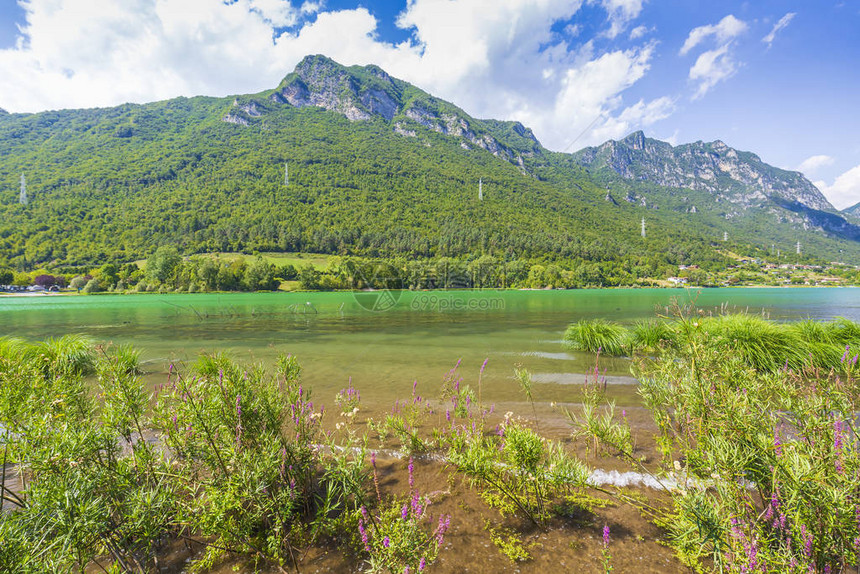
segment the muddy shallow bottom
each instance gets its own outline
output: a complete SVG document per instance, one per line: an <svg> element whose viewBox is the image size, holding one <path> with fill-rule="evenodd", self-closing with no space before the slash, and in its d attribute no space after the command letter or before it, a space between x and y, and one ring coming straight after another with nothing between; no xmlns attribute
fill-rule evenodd
<svg viewBox="0 0 860 574"><path fill-rule="evenodd" d="M445 462L441 452L415 457L415 480L417 491L430 497L430 524L434 524L440 514L451 515L451 526L437 560L426 569L430 572L451 573L603 572L603 527L609 526L611 539L609 549L613 572L665 573L690 571L674 558L673 553L663 542L664 533L632 505L621 503L605 493L591 488L588 493L602 503L591 510L577 509L552 519L543 530L524 519L503 516L484 502L466 479ZM538 427L542 435L565 442L569 450L597 471L591 476L618 477L630 469L612 457L593 455L590 440L572 438L570 424L557 407L538 405ZM356 573L368 570L368 564L334 540L327 544L305 549L301 554L297 570L309 573ZM376 449L380 484L383 496L406 495L408 490L407 457L392 443ZM177 574L188 571L190 562L201 554L203 545L176 541L165 547L161 557L161 572ZM221 574L236 572L260 572L265 574L296 571L289 565L284 569L246 559L228 557L208 573ZM489 529L515 535L531 558L514 563L494 545ZM650 436L654 432L643 409L633 408L627 414L636 433L641 455L653 451ZM668 494L635 482L623 492L658 507L668 505ZM382 417L384 411L362 412L363 417L351 425L359 434L367 430L366 419ZM530 405L512 403L502 406L529 420L533 417ZM500 421L502 416L495 414L488 419L488 429ZM602 487L613 492L617 488L609 481ZM326 426L333 427L337 420L329 415ZM653 457L646 455L646 464L653 465Z"/></svg>

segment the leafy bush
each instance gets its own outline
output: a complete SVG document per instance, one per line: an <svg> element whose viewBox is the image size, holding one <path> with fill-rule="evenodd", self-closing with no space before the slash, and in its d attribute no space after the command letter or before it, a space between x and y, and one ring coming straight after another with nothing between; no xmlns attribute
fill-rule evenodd
<svg viewBox="0 0 860 574"><path fill-rule="evenodd" d="M501 427L499 435L484 436L482 432L472 432L467 428L460 428L452 437L448 457L458 470L470 478L473 484L480 487L484 499L492 506L496 507L504 514L520 513L537 525L541 525L550 515L549 502L574 493L585 486L589 473L587 467L579 461L567 455L560 444L544 439L532 430L517 423L510 422Z"/></svg>
<svg viewBox="0 0 860 574"><path fill-rule="evenodd" d="M679 317L677 331L684 334L684 344L678 353L638 361L636 373L641 382L640 392L659 430L658 447L663 455L662 470L654 476L669 488L674 506L660 519L680 557L694 568L736 572L838 572L858 563L860 468L860 451L854 423L860 397L860 385L855 377L857 353L847 348L834 370L801 364L810 360L804 345L817 338L820 345L837 344L826 333L852 332L854 327L847 323L779 325L745 315L707 319ZM602 426L592 427L579 421L578 428L625 453L622 435L605 431L613 426L627 427L626 420L615 419Z"/></svg>
<svg viewBox="0 0 860 574"><path fill-rule="evenodd" d="M185 483L198 486L181 501L180 516L189 529L205 537L216 537L220 544L210 547L201 564L210 564L220 556L225 548L253 555L280 565L295 561L296 549L320 532L319 527L338 506L342 513L350 499L354 510L361 500L361 485L344 478L345 463L333 468L334 461L321 455L318 445L325 441L320 428L323 411L314 409L310 394L299 382L300 368L294 357L280 357L276 376L269 375L262 367L241 368L222 355L200 357L195 376L174 375L160 396L157 408L158 428L175 458L174 471Z"/></svg>
<svg viewBox="0 0 860 574"><path fill-rule="evenodd" d="M0 554L0 571L9 572L82 571L97 556L108 555L121 571L144 574L154 567L157 548L172 528L175 505L174 485L164 478L169 469L140 431L148 425L144 414L147 399L140 381L127 368L127 361L107 352L94 365L99 374L97 388L104 401L100 410L82 378L82 364L91 365L92 350L84 347L82 339L65 338L35 347L19 356L0 355L0 424L7 430L4 455L15 461L26 483L18 494L3 486L3 498L19 507L15 512L0 515L0 531L4 540Z"/></svg>

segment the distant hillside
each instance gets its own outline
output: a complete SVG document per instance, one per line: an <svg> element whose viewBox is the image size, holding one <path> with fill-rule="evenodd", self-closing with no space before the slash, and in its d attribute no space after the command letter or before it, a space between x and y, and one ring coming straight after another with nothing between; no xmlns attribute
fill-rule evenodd
<svg viewBox="0 0 860 574"><path fill-rule="evenodd" d="M622 193L599 168L582 166L582 156L549 152L521 123L474 119L460 109L374 67L344 67L320 55L304 59L276 88L261 93L220 98L198 97L111 108L0 115L0 262L20 267L131 261L151 254L158 245L173 244L186 253L214 251L294 251L391 257L475 257L483 254L502 259L560 260L585 262L614 261L630 273L645 275L682 263L724 264L722 230L732 229L732 250L753 255L778 240L788 250L800 228L809 253L827 257L841 249L857 253L857 242L831 238L813 226L804 231L797 222L807 216L777 205L786 215L782 222L764 217L761 230L736 234L735 220L692 213L689 207L705 204L706 191L683 192L686 200L651 201L650 191L632 187ZM26 175L28 205L19 204L20 174ZM640 237L641 217L647 220L648 236ZM803 206L830 214L825 205ZM482 182L483 200L478 199L478 181Z"/></svg>
<svg viewBox="0 0 860 574"><path fill-rule="evenodd" d="M856 204L843 210L842 209L842 213L856 218L860 218L860 203Z"/></svg>
<svg viewBox="0 0 860 574"><path fill-rule="evenodd" d="M766 164L755 154L734 149L719 141L707 143L701 142L674 146L662 141L646 138L642 132L636 132L619 141L609 141L600 146L586 148L575 153L575 160L590 170L597 180L608 186L623 200L643 206L698 214L704 222L744 241L783 244L799 241L812 251L835 256L833 239L841 239L840 249L860 241L860 228L837 212L816 187L799 172L780 169Z"/></svg>

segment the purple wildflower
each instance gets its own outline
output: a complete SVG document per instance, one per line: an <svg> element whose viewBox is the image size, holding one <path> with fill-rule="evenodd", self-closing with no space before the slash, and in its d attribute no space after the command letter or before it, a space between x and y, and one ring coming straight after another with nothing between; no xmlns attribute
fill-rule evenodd
<svg viewBox="0 0 860 574"><path fill-rule="evenodd" d="M366 551L370 552L371 550L369 543L367 531L365 527L364 519L359 517L358 526L362 542L366 550ZM363 512L364 511L364 507L362 507Z"/></svg>
<svg viewBox="0 0 860 574"><path fill-rule="evenodd" d="M801 528L801 536L804 541L804 553L807 558L812 558L813 544L814 539L812 534L807 532L805 527L802 523Z"/></svg>
<svg viewBox="0 0 860 574"><path fill-rule="evenodd" d="M426 561L425 557L421 557L418 567L418 571L421 572L426 568Z"/></svg>
<svg viewBox="0 0 860 574"><path fill-rule="evenodd" d="M834 452L836 457L835 466L838 473L842 474L843 470L842 459L842 434L841 421L837 419L834 422Z"/></svg>
<svg viewBox="0 0 860 574"><path fill-rule="evenodd" d="M421 517L423 509L419 498L418 492L414 490L413 495L411 502L413 513L416 517Z"/></svg>
<svg viewBox="0 0 860 574"><path fill-rule="evenodd" d="M408 516L409 505L408 504L404 504L402 508L401 515L402 520L407 520Z"/></svg>
<svg viewBox="0 0 860 574"><path fill-rule="evenodd" d="M408 467L408 476L410 491L414 491L414 464L413 459L414 458L410 457Z"/></svg>
<svg viewBox="0 0 860 574"><path fill-rule="evenodd" d="M603 542L604 548L607 548L609 544L610 540L610 529L608 525L605 525L603 529Z"/></svg>
<svg viewBox="0 0 860 574"><path fill-rule="evenodd" d="M443 541L445 532L447 531L450 525L450 515L440 515L438 525L435 534L438 546L442 546L441 545Z"/></svg>
<svg viewBox="0 0 860 574"><path fill-rule="evenodd" d="M382 543L385 548L389 548L390 544L390 540L388 536L385 536L383 539Z"/></svg>

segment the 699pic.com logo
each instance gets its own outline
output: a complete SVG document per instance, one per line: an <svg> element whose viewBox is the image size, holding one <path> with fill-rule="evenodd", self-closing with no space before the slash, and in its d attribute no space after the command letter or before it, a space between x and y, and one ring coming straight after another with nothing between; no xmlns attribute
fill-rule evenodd
<svg viewBox="0 0 860 574"><path fill-rule="evenodd" d="M369 311L378 312L388 311L397 305L402 293L402 282L395 268L385 262L365 262L361 263L354 263L348 266L351 276L351 280L353 287L353 296L358 305Z"/></svg>

